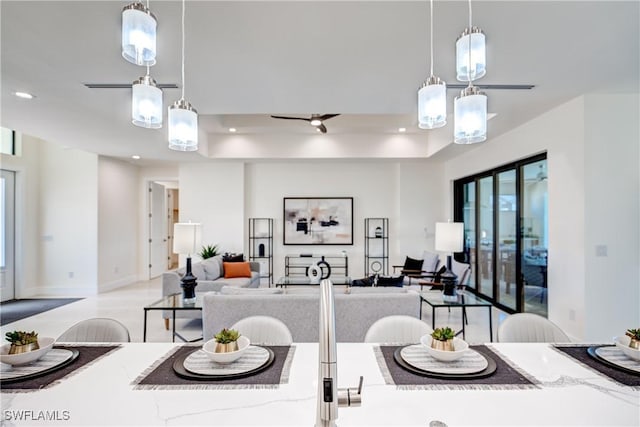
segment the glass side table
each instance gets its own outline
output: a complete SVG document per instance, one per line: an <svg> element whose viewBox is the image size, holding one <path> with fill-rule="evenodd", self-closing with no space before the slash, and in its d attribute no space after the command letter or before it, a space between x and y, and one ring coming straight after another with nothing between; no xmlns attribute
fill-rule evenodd
<svg viewBox="0 0 640 427"><path fill-rule="evenodd" d="M423 291L419 292L422 303L426 303L432 308L432 328L435 328L435 316L437 308L451 308L460 307L462 310L462 329L455 335L462 333L463 339L465 338L465 325L467 322L467 318L466 311L467 307L485 307L488 309L489 319L489 331L490 341L492 342L493 333L492 332L492 305L490 302L480 298L471 292L465 291L458 293L458 300L449 302L443 300L443 295L441 291Z"/></svg>
<svg viewBox="0 0 640 427"><path fill-rule="evenodd" d="M147 324L147 315L149 310L168 310L172 312L172 342L175 342L176 336L185 342L193 342L202 340L202 338L195 339L190 341L185 338L176 331L176 311L195 310L202 311L203 295L201 294L196 294L196 301L192 303L185 303L183 299L182 293L169 295L144 307L144 321L143 342L146 342Z"/></svg>

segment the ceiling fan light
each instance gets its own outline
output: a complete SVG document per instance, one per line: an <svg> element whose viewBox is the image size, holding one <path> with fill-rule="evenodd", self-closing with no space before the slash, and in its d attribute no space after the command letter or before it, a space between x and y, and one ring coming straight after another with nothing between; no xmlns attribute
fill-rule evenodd
<svg viewBox="0 0 640 427"><path fill-rule="evenodd" d="M455 98L454 105L454 142L457 144L472 144L482 142L487 139L487 96L476 87L470 86L461 92L460 96Z"/></svg>
<svg viewBox="0 0 640 427"><path fill-rule="evenodd" d="M169 148L178 151L196 151L198 148L198 119L197 112L185 99L180 99L172 104L168 110L168 120Z"/></svg>
<svg viewBox="0 0 640 427"><path fill-rule="evenodd" d="M486 49L485 36L481 29L477 27L466 28L456 42L456 77L458 81L473 81L483 77L486 73Z"/></svg>
<svg viewBox="0 0 640 427"><path fill-rule="evenodd" d="M139 66L153 66L156 62L156 40L157 22L155 17L146 6L139 2L134 2L123 8L122 15L122 55L127 61Z"/></svg>
<svg viewBox="0 0 640 427"><path fill-rule="evenodd" d="M132 123L136 126L153 129L157 129L162 127L163 111L162 112L163 95L162 90L156 86L155 80L147 75L133 82L132 87Z"/></svg>
<svg viewBox="0 0 640 427"><path fill-rule="evenodd" d="M322 123L321 119L313 118L310 122L311 125L316 127L321 125Z"/></svg>
<svg viewBox="0 0 640 427"><path fill-rule="evenodd" d="M418 92L418 126L422 129L433 129L441 127L446 124L446 83L437 77L431 76L422 86Z"/></svg>

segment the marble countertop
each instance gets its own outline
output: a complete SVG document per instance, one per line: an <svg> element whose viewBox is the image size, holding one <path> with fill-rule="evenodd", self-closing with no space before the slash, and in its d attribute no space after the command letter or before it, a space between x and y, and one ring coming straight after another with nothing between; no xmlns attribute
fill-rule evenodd
<svg viewBox="0 0 640 427"><path fill-rule="evenodd" d="M206 425L229 426L311 426L315 423L316 405L318 344L296 343L288 382L274 389L190 390L136 390L132 384L144 371L178 344L166 343L130 343L47 389L22 393L1 393L2 425L120 426L129 425L139 426ZM340 408L337 423L342 426L428 426L430 421L439 420L450 426L473 425L512 426L516 425L555 426L573 425L640 426L640 390L620 385L556 351L547 344L494 344L488 345L540 383L538 388L506 390L407 390L386 384L378 365L372 343L338 343L338 387L357 386L360 374L364 376L362 407ZM39 416L57 416L59 421L43 421ZM18 415L28 419L17 420Z"/></svg>

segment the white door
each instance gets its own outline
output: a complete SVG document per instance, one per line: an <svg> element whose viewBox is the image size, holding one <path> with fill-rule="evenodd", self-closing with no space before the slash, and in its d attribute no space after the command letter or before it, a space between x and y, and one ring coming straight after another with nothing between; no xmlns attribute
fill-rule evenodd
<svg viewBox="0 0 640 427"><path fill-rule="evenodd" d="M167 270L168 261L167 258L167 244L168 240L167 223L165 186L151 181L149 184L149 205L150 209L149 216L149 278L157 277Z"/></svg>
<svg viewBox="0 0 640 427"><path fill-rule="evenodd" d="M10 300L15 298L14 264L15 232L15 172L5 170L1 170L0 183L0 285L0 300L5 301Z"/></svg>

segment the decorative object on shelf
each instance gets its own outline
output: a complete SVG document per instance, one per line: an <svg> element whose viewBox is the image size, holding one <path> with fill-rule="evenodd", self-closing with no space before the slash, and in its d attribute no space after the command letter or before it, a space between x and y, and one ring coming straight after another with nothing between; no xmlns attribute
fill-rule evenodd
<svg viewBox="0 0 640 427"><path fill-rule="evenodd" d="M260 257L264 257L265 255L265 247L264 243L260 243L258 246L258 256Z"/></svg>
<svg viewBox="0 0 640 427"><path fill-rule="evenodd" d="M422 129L433 129L443 127L446 123L446 83L434 74L433 23L433 0L430 0L430 43L430 76L423 84L418 93L418 126Z"/></svg>
<svg viewBox="0 0 640 427"><path fill-rule="evenodd" d="M383 234L382 233L382 228L378 226L378 227L375 228L375 237L378 238L382 238Z"/></svg>
<svg viewBox="0 0 640 427"><path fill-rule="evenodd" d="M626 336L630 337L629 347L639 350L640 350L640 328L636 329L628 329L625 334Z"/></svg>
<svg viewBox="0 0 640 427"><path fill-rule="evenodd" d="M455 331L449 327L442 328L435 328L431 335L432 339L431 343L431 347L443 351L454 351L453 339L455 338Z"/></svg>
<svg viewBox="0 0 640 427"><path fill-rule="evenodd" d="M201 224L197 223L176 223L174 226L174 237L173 252L179 254L186 254L186 271L181 281L181 285L183 289L183 297L185 303L194 303L196 299L195 296L195 288L197 285L197 278L192 274L191 255L197 252L197 248L201 247Z"/></svg>
<svg viewBox="0 0 640 427"><path fill-rule="evenodd" d="M339 197L335 198L323 197L314 198L300 197L285 197L284 202L284 235L283 241L284 245L353 245L353 197Z"/></svg>
<svg viewBox="0 0 640 427"><path fill-rule="evenodd" d="M240 336L239 332L233 329L228 329L224 328L218 333L214 337L217 343L215 350L216 353L225 353L234 351L238 350L238 345L237 341Z"/></svg>
<svg viewBox="0 0 640 427"><path fill-rule="evenodd" d="M217 245L205 245L207 246L202 246L202 247L199 253L200 257L204 260L205 259L211 258L219 254Z"/></svg>
<svg viewBox="0 0 640 427"><path fill-rule="evenodd" d="M455 252L459 252L463 250L463 223L450 223L437 222L435 229L435 250L440 251L447 252L447 270L440 275L443 286L443 301L457 301L458 296L456 290L457 275L452 272L451 265L451 253Z"/></svg>
<svg viewBox="0 0 640 427"><path fill-rule="evenodd" d="M170 106L168 111L169 143L169 148L178 151L196 151L198 148L198 114L191 104L184 99L185 89L185 0L182 0L182 59L181 63L182 89L181 98Z"/></svg>
<svg viewBox="0 0 640 427"><path fill-rule="evenodd" d="M11 344L8 354L18 354L40 349L39 348L38 339L38 334L34 331L30 332L22 331L13 331L11 332L7 332L5 335L6 340L10 342Z"/></svg>
<svg viewBox="0 0 640 427"><path fill-rule="evenodd" d="M146 6L137 1L124 7L122 11L122 55L125 60L136 65L143 66L153 66L156 62L156 42L157 22L155 17L150 11L148 7L148 1Z"/></svg>
<svg viewBox="0 0 640 427"><path fill-rule="evenodd" d="M486 69L485 62L485 36L479 28L472 26L472 15L471 0L469 0L469 26L462 34L456 43L457 73L457 79L461 81L468 81L469 85L454 99L454 144L470 144L482 142L487 139L487 96L473 85L473 80L480 78L485 75Z"/></svg>
<svg viewBox="0 0 640 427"><path fill-rule="evenodd" d="M331 267L327 261L326 261L324 256L322 256L320 261L309 266L307 271L307 275L310 279L310 283L315 284L319 283L321 279L322 280L329 278L331 274Z"/></svg>

